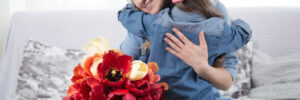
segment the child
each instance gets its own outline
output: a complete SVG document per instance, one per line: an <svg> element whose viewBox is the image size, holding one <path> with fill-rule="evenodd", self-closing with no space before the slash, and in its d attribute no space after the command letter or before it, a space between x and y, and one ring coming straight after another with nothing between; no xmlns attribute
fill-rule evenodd
<svg viewBox="0 0 300 100"><path fill-rule="evenodd" d="M166 94L166 99L215 99L219 98L218 92L206 81L197 75L194 70L190 66L185 64L182 60L169 53L164 49L168 45L164 41L165 33L171 32L173 27L177 28L184 32L187 37L194 43L199 44L198 37L198 32L203 31L206 33L206 39L208 46L208 54L209 58L208 61L211 66L214 59L222 54L233 52L247 43L250 37L251 33L250 27L245 23L243 21L239 20L234 21L231 27L226 24L221 18L214 17L215 15L203 10L204 9L200 7L207 7L208 4L201 4L205 6L196 7L192 4L197 4L198 1L203 2L200 0L186 0L178 3L173 8L167 8L160 11L154 15L147 14L143 12L136 10L134 5L130 4L126 6L123 10L119 12L119 19L125 28L134 35L149 39L151 42L150 49L150 53L148 61L154 61L158 63L161 68L158 73L162 76L162 80L167 82L170 86L170 90ZM191 7L187 6L188 4L192 5ZM201 16L202 13L205 17Z"/></svg>

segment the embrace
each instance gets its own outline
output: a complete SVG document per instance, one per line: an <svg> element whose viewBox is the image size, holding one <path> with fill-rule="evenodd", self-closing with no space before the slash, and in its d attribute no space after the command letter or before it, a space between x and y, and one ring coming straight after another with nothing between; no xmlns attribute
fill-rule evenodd
<svg viewBox="0 0 300 100"><path fill-rule="evenodd" d="M252 31L249 25L245 22L239 19L235 20L230 18L224 5L219 0L133 0L119 11L118 19L128 31L128 34L126 38L122 43L120 48L126 54L132 56L134 60L141 60L145 62L155 61L160 67L157 73L161 75L161 81L166 81L169 85L169 89L165 94L164 99L171 100L221 100L225 99L220 96L219 89L224 90L228 90L231 86L235 76L235 70L237 62L235 51L242 47L248 42L252 35Z"/></svg>

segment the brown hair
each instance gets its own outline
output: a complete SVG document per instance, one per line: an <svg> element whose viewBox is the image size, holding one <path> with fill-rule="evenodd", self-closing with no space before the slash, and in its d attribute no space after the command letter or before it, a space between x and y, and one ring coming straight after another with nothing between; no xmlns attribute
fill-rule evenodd
<svg viewBox="0 0 300 100"><path fill-rule="evenodd" d="M209 0L184 0L184 1L176 3L175 5L180 9L187 12L194 12L203 14L203 16L207 17L205 18L218 17L223 17L217 10L212 8L212 4L214 3Z"/></svg>
<svg viewBox="0 0 300 100"><path fill-rule="evenodd" d="M209 0L184 0L183 2L179 2L175 4L177 7L184 11L189 12L195 12L203 14L206 18L215 17L222 17L223 19L223 16L216 10L212 8L212 4L214 3ZM148 40L146 40L143 46L143 50L145 51L150 45L150 41ZM167 5L164 5L168 7L175 6L170 2L173 0L168 0L169 2L164 3Z"/></svg>
<svg viewBox="0 0 300 100"><path fill-rule="evenodd" d="M212 8L213 2L212 2L209 0L184 0L184 1L176 3L175 5L180 9L187 12L194 12L199 13L206 17L207 18L215 17L219 17L223 18L223 17L217 10ZM213 64L214 67L222 67L224 58L225 58L225 56L224 54L216 58ZM148 40L146 40L143 46L143 54L150 46L150 41ZM167 5L170 6L175 6L173 5ZM168 0L170 1L172 0Z"/></svg>

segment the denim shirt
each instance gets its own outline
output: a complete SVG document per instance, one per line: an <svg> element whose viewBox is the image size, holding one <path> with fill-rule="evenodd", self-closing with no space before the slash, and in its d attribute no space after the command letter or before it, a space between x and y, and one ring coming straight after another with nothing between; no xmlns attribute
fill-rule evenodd
<svg viewBox="0 0 300 100"><path fill-rule="evenodd" d="M145 62L148 62L149 49L143 50L142 47L145 42L145 39L142 38L131 34L127 34L126 38L123 40L120 46L120 49L127 55L128 55L132 56L133 60L141 60ZM233 80L235 77L235 73L237 62L236 52L232 52L227 54L226 54L223 62L223 66L231 75ZM215 0L215 2L214 9L215 9L220 13L223 15L225 22L229 25L231 25L231 21L230 16L229 16L225 6L218 0Z"/></svg>
<svg viewBox="0 0 300 100"><path fill-rule="evenodd" d="M232 26L227 25L222 19L218 18L211 18L207 19L199 14L191 13L187 13L182 11L176 7L171 9L167 8L154 15L147 14L136 10L133 5L129 4L124 9L119 12L119 20L123 25L130 33L130 35L134 35L142 38L142 39L146 38L151 41L150 50L149 49L150 54L147 61L153 61L157 62L161 69L157 73L161 75L161 81L164 81L168 83L170 88L166 93L165 99L174 100L182 100L189 99L187 100L210 99L220 99L219 92L210 84L206 81L201 78L195 73L191 67L187 65L181 60L164 49L168 44L162 39L165 37L165 33L169 32L175 35L170 28L174 27L182 31L190 40L196 44L199 44L199 40L198 36L200 31L204 31L205 33L206 40L208 47L209 63L211 66L215 58L222 54L227 53L231 53L235 51L240 48L247 43L252 33L249 25L244 22L240 20L237 20L232 23Z"/></svg>

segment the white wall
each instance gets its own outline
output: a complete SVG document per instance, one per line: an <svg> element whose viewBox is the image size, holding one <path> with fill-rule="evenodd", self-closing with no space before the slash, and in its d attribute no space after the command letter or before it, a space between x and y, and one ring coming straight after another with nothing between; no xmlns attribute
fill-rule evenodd
<svg viewBox="0 0 300 100"><path fill-rule="evenodd" d="M113 9L121 9L127 2L127 0L26 0L26 10L32 11L33 10L66 10L83 9L96 9L100 10Z"/></svg>
<svg viewBox="0 0 300 100"><path fill-rule="evenodd" d="M9 11L10 15L11 15L16 12L19 11L26 11L26 0L6 0L9 1Z"/></svg>
<svg viewBox="0 0 300 100"><path fill-rule="evenodd" d="M300 0L220 0L225 6L230 8L237 7L300 7Z"/></svg>
<svg viewBox="0 0 300 100"><path fill-rule="evenodd" d="M8 31L9 15L10 17L9 12L9 0L0 0L0 59L1 61L2 51L2 50L4 42L5 37Z"/></svg>

